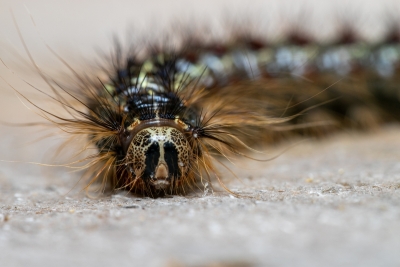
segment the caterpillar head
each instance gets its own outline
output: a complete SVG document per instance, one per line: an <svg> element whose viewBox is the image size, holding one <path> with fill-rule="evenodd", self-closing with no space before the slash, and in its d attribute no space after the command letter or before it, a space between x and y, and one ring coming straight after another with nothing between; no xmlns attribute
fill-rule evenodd
<svg viewBox="0 0 400 267"><path fill-rule="evenodd" d="M129 182L134 187L134 191L138 189L152 195L169 194L175 193L181 187L190 181L191 173L190 175L191 161L194 158L192 146L188 140L188 134L181 125L185 125L181 121L175 120L158 119L142 122L136 121L134 126L130 128L130 137L127 141L126 148L125 165L129 170L131 178Z"/></svg>

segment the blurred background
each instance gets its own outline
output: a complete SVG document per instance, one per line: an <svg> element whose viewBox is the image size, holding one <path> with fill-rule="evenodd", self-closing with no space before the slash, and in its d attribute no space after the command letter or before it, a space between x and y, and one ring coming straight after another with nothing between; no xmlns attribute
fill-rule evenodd
<svg viewBox="0 0 400 267"><path fill-rule="evenodd" d="M94 64L99 61L99 54L113 51L113 38L117 37L124 45L134 43L140 44L143 39L154 44L167 34L178 39L187 33L181 29L193 29L192 34L201 36L205 43L216 40L222 43L230 38L239 31L271 44L279 44L295 34L312 42L323 44L335 43L340 39L346 30L351 29L354 38L372 44L382 42L399 24L400 2L394 0L370 1L316 1L312 0L256 1L249 3L245 1L121 1L114 3L103 1L86 1L82 3L66 1L53 1L39 0L32 3L21 1L2 0L0 4L0 57L4 63L0 65L1 106L3 111L0 115L1 121L18 122L36 122L42 120L35 113L24 106L12 90L11 85L41 105L51 105L51 101L36 92L28 83L45 91L49 89L34 67L27 54L18 33L18 28L33 59L44 73L56 79L68 77L68 70L47 47L52 49L74 69L78 72L92 74ZM44 151L41 142L32 141L31 135L27 137L26 132L37 132L31 128L1 127L4 133L13 133L3 135L2 150L8 152L0 158L13 160L20 157L24 161L41 158ZM43 146L52 142L51 138L44 141ZM14 156L8 153L19 150ZM20 142L30 143L29 147Z"/></svg>

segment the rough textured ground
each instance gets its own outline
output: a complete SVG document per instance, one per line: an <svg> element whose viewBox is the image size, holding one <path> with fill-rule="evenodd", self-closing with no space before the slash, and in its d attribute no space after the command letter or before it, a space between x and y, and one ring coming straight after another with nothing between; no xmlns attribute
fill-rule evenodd
<svg viewBox="0 0 400 267"><path fill-rule="evenodd" d="M67 193L74 185L74 176L57 169L40 173L35 167L2 163L0 179L0 256L1 266L216 266L400 266L400 230L400 127L390 127L376 133L366 134L342 134L326 140L304 142L291 149L275 160L265 163L246 161L239 163L249 170L233 168L243 182L228 181L228 186L243 196L238 198L222 193L194 194L184 197L154 199L133 197L122 193L93 200L78 192ZM269 150L270 154L279 153L284 147Z"/></svg>

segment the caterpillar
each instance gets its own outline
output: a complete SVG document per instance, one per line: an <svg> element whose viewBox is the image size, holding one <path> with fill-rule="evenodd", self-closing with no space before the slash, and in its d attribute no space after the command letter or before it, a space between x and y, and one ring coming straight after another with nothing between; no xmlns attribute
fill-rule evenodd
<svg viewBox="0 0 400 267"><path fill-rule="evenodd" d="M54 95L44 93L40 88L35 88L68 112L66 116L47 110L21 94L23 98L39 110L45 118L64 131L74 135L85 135L89 143L83 145L82 151L95 148L96 152L84 159L89 179L87 186L100 182L103 190L108 187L113 190L122 189L140 195L155 197L186 193L202 184L210 184L214 178L227 190L215 166L221 156L230 159L234 157L250 157L245 153L254 151L253 147L283 139L290 135L323 135L341 127L372 128L385 122L399 120L399 91L398 87L400 55L399 34L396 28L381 44L369 44L358 40L347 31L335 45L320 45L297 34L289 35L286 42L272 45L253 37L238 34L229 42L203 44L190 34L183 38L181 48L165 45L160 46L154 45L145 51L126 52L137 48L133 45L126 50L116 42L113 54L100 69L107 74L105 80L76 73L71 67L74 82L67 84L52 81L43 74L43 78L52 90Z"/></svg>

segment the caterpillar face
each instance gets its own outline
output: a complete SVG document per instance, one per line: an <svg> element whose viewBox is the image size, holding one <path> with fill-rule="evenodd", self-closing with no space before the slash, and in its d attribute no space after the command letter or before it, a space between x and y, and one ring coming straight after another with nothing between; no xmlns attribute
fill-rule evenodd
<svg viewBox="0 0 400 267"><path fill-rule="evenodd" d="M173 192L174 190L188 174L190 164L191 148L183 132L173 127L161 126L159 127L151 127L140 130L133 138L129 146L126 157L126 163L136 179L141 179L142 183L146 184L152 191L163 190L169 192Z"/></svg>

